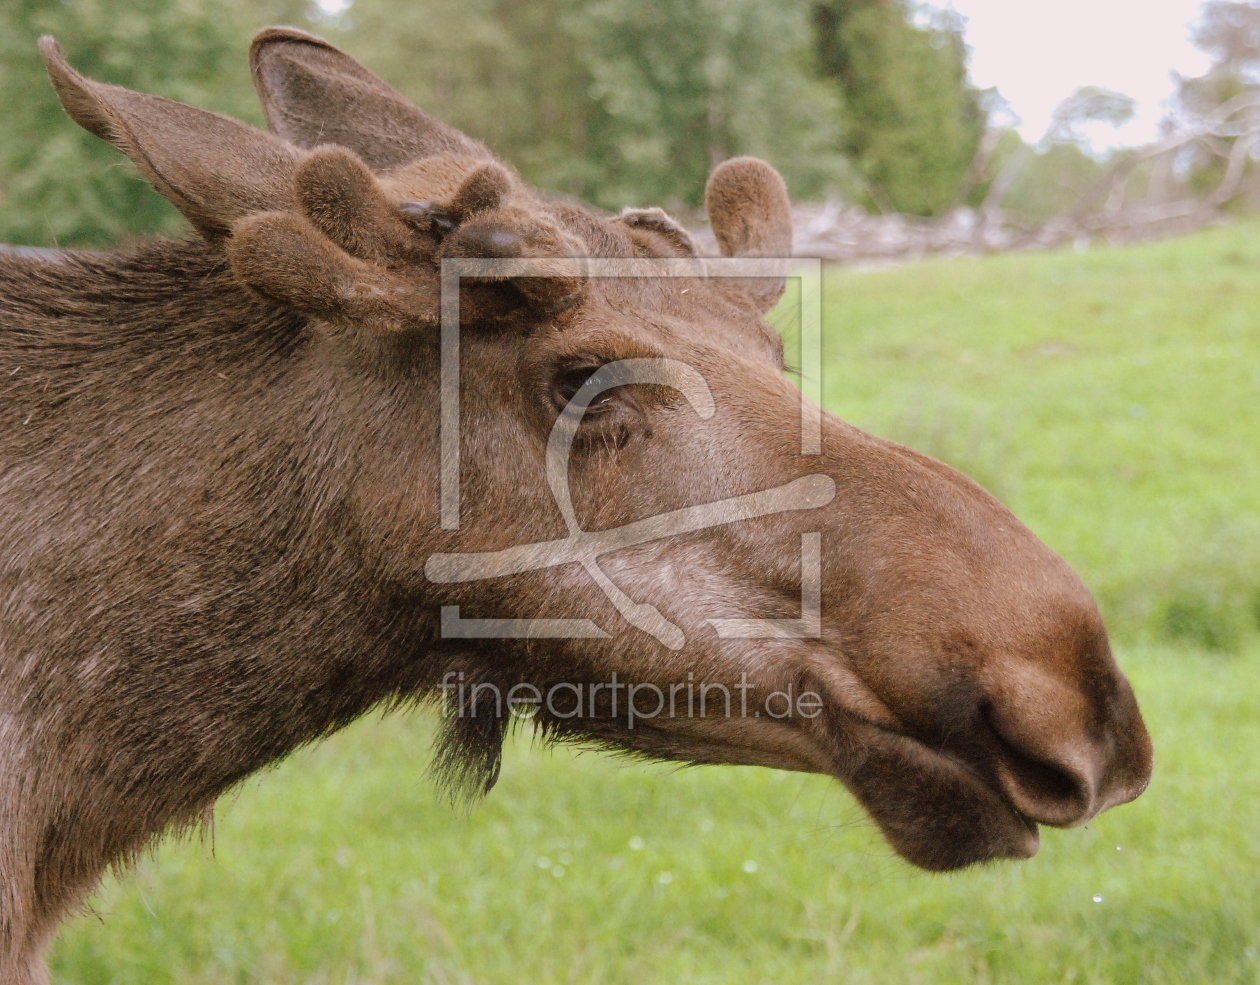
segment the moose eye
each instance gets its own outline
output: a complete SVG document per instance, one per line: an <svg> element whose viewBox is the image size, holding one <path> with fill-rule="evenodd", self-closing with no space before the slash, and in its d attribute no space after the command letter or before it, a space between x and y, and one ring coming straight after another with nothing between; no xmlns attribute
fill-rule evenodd
<svg viewBox="0 0 1260 985"><path fill-rule="evenodd" d="M602 367L587 365L568 368L557 373L552 386L552 398L558 410L563 410L583 386L589 381L599 382ZM588 414L601 413L612 408L618 390L610 389L598 393L591 401L587 409Z"/></svg>

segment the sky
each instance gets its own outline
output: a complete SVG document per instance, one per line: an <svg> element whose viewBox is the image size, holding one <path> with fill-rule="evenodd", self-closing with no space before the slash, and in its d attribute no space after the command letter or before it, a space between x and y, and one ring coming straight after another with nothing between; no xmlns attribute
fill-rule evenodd
<svg viewBox="0 0 1260 985"><path fill-rule="evenodd" d="M1139 145L1155 138L1163 101L1173 92L1170 71L1199 76L1208 68L1208 59L1189 42L1189 24L1196 18L1202 0L953 0L952 7L967 19L965 37L971 49L971 72L974 83L983 88L996 86L1022 120L1020 132L1032 142L1044 136L1055 106L1080 86L1095 85L1127 94L1138 101L1136 119L1118 131L1111 128L1090 133L1094 145Z"/></svg>

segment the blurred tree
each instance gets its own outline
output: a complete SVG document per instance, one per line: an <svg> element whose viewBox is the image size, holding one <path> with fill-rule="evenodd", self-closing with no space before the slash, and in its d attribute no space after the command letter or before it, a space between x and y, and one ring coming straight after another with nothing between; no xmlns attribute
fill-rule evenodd
<svg viewBox="0 0 1260 985"><path fill-rule="evenodd" d="M318 23L314 31L345 49L425 110L497 148L510 145L532 130L529 104L534 94L546 97L559 81L557 67L538 59L547 74L538 80L537 93L523 93L522 86L530 77L529 52L504 22L503 12L519 6L489 0L360 0L341 14ZM520 15L527 18L537 4L530 0L520 0Z"/></svg>
<svg viewBox="0 0 1260 985"><path fill-rule="evenodd" d="M815 194L844 178L837 100L827 87L808 76L808 10L803 3L754 0L602 0L579 5L566 19L569 31L578 41L579 56L592 81L589 91L600 111L588 120L589 151L601 164L601 198L608 204L641 204L652 201L698 203L710 168L730 156L755 153L779 165L796 196Z"/></svg>
<svg viewBox="0 0 1260 985"><path fill-rule="evenodd" d="M1133 119L1136 111L1136 101L1127 95L1096 86L1087 86L1079 88L1056 108L1043 143L1069 143L1084 147L1088 142L1087 128L1092 124L1100 123L1113 128L1119 127Z"/></svg>
<svg viewBox="0 0 1260 985"><path fill-rule="evenodd" d="M941 13L928 16L905 0L793 0L400 0L313 3L309 0L2 0L0 15L0 240L37 244L100 245L131 234L180 230L182 221L104 143L73 126L60 110L39 61L34 42L42 32L59 36L73 64L94 77L261 122L245 65L247 36L262 23L297 22L344 46L420 105L487 142L534 183L614 209L629 204L699 205L710 166L727 156L749 153L766 157L782 170L795 197L811 197L833 188L853 197L869 186L873 198L900 209L928 213L948 206L974 154L985 116L965 77L965 55L958 24ZM826 38L817 31L823 11L836 15Z"/></svg>
<svg viewBox="0 0 1260 985"><path fill-rule="evenodd" d="M986 125L981 92L969 85L961 19L951 11L914 4L909 0L828 0L814 5L815 44L819 71L838 85L845 104L847 149L867 185L868 196L880 210L935 215L951 206L978 150Z"/></svg>
<svg viewBox="0 0 1260 985"><path fill-rule="evenodd" d="M995 184L1000 186L1001 206L1010 214L1035 222L1041 222L1082 207L1097 207L1099 196L1104 196L1112 169L1128 150L1097 151L1091 147L1090 135L1097 135L1097 125L1116 128L1131 120L1135 111L1135 101L1129 96L1099 87L1087 86L1079 88L1057 106L1044 138L1035 146L1029 146L1011 129L1004 138L998 158L1001 170Z"/></svg>
<svg viewBox="0 0 1260 985"><path fill-rule="evenodd" d="M179 231L184 222L106 143L75 126L63 113L47 79L36 48L37 37L48 32L59 38L72 64L94 78L204 106L256 122L261 119L249 80L245 46L249 33L236 8L224 0L6 0L0 7L0 83L5 97L0 102L0 241L36 244L101 245L138 233Z"/></svg>
<svg viewBox="0 0 1260 985"><path fill-rule="evenodd" d="M1041 148L1011 149L1012 154L1020 153L1020 159L1011 158L1010 163L1019 163L1002 198L1002 207L1007 213L1032 222L1043 222L1073 209L1094 192L1110 170L1110 161L1090 155L1079 144L1070 142L1053 142Z"/></svg>
<svg viewBox="0 0 1260 985"><path fill-rule="evenodd" d="M1194 127L1224 104L1247 92L1260 92L1260 1L1209 0L1203 7L1192 33L1194 44L1212 58L1211 68L1202 76L1194 78L1179 76L1175 110L1185 124ZM1188 149L1177 162L1179 176L1191 191L1201 194L1212 192L1220 186L1226 174L1228 153L1235 143L1235 137L1219 137L1218 144L1226 153L1212 153L1202 146ZM1260 181L1253 166L1237 189L1246 197L1236 200L1235 206L1249 200L1252 206L1260 205Z"/></svg>
<svg viewBox="0 0 1260 985"><path fill-rule="evenodd" d="M1260 88L1260 2L1230 2L1226 0L1212 0L1204 5L1200 16L1193 28L1192 38L1195 45L1212 58L1212 64L1206 75L1196 78L1178 77L1178 104L1183 112L1198 116L1206 115L1231 98L1248 89Z"/></svg>
<svg viewBox="0 0 1260 985"><path fill-rule="evenodd" d="M385 0L357 0L350 32L354 50L419 104L485 140L533 182L613 208L634 204L698 205L710 165L727 156L753 152L781 167L795 195L816 194L849 178L840 142L838 100L829 87L810 76L807 2L798 0L769 4L753 0L469 0L456 8L447 0L415 0L402 6Z"/></svg>

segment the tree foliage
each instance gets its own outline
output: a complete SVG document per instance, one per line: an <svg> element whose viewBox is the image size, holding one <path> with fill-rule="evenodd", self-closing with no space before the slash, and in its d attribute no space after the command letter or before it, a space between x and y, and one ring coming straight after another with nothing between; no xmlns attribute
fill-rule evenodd
<svg viewBox="0 0 1260 985"><path fill-rule="evenodd" d="M1019 169L1002 200L1002 207L1009 214L1031 222L1044 222L1078 207L1108 174L1111 161L1088 154L1078 142L1056 141L1037 148L1010 148L1011 154L1023 151ZM1012 133L1012 142L1018 143L1018 136Z"/></svg>
<svg viewBox="0 0 1260 985"><path fill-rule="evenodd" d="M0 236L9 241L74 245L104 244L137 233L181 230L183 221L108 145L67 120L47 79L35 44L41 34L54 34L72 62L89 76L254 120L261 118L249 83L244 46L249 34L225 0L51 0L6 0L0 7L0 82L4 95L0 111Z"/></svg>
<svg viewBox="0 0 1260 985"><path fill-rule="evenodd" d="M1210 0L1203 8L1192 35L1195 46L1210 56L1213 62L1207 73L1199 78L1179 77L1178 98L1180 110L1191 115L1204 115L1231 98L1249 89L1260 88L1260 2L1232 2L1228 0Z"/></svg>
<svg viewBox="0 0 1260 985"><path fill-rule="evenodd" d="M994 156L995 172L1008 168L1013 170L1001 196L1000 206L1009 214L1030 222L1042 222L1092 204L1104 190L1113 167L1129 151L1114 149L1101 153L1090 147L1090 132L1099 124L1117 128L1133 118L1136 101L1127 95L1096 86L1085 86L1077 89L1056 108L1045 136L1035 145L1027 145L1013 129L1005 131Z"/></svg>
<svg viewBox="0 0 1260 985"><path fill-rule="evenodd" d="M835 81L843 95L847 122L846 149L867 184L869 196L880 208L924 215L937 214L952 205L985 131L986 116L981 103L983 94L968 83L961 23L955 14L912 4L907 0L827 0L814 6L818 66L823 75Z"/></svg>
<svg viewBox="0 0 1260 985"><path fill-rule="evenodd" d="M1260 1L1209 0L1203 7L1192 34L1195 45L1213 60L1205 75L1196 78L1178 77L1176 111L1192 125L1197 121L1201 122L1223 104L1248 92L1260 92ZM1226 173L1225 156L1208 152L1202 146L1188 150L1178 163L1189 190L1202 194L1219 187ZM1260 189L1255 180L1255 170L1251 167L1251 182L1243 184L1243 191L1253 204L1260 200ZM1220 144L1227 148L1233 147L1236 137L1219 137Z"/></svg>
<svg viewBox="0 0 1260 985"><path fill-rule="evenodd" d="M423 107L480 138L519 167L529 182L615 209L627 205L697 206L711 165L730 155L764 156L782 170L795 197L815 197L832 190L857 198L869 187L872 199L911 212L933 213L949 205L974 152L984 121L975 93L966 83L965 54L956 22L928 19L899 0L651 0L358 0L337 17L322 18L308 0L5 0L0 10L0 241L100 245L137 233L175 231L182 221L105 144L67 121L45 77L34 43L42 33L59 37L72 63L93 77L261 122L244 59L249 34L264 23L293 22L341 44ZM840 12L831 34L819 35L822 10Z"/></svg>
<svg viewBox="0 0 1260 985"><path fill-rule="evenodd" d="M530 181L613 208L651 203L698 205L710 165L729 155L749 153L767 157L783 171L795 194L808 196L845 180L838 95L809 72L808 5L802 0L595 0L473 0L463 6L455 25L447 0L415 0L397 21L385 7L358 0L352 35L359 43L353 47L413 99L478 136L520 167Z"/></svg>

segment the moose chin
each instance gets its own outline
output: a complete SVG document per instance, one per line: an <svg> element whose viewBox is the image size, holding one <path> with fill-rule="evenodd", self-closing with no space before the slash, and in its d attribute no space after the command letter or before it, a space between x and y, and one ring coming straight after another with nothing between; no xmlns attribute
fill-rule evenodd
<svg viewBox="0 0 1260 985"><path fill-rule="evenodd" d="M42 951L108 865L122 865L166 833L197 824L232 784L380 705L449 701L436 759L439 775L464 792L490 789L510 716L493 702L526 684L539 694L531 718L547 736L681 762L753 764L832 775L853 793L902 857L933 871L1036 852L1038 824L1071 827L1140 794L1151 775L1152 747L1091 596L1071 570L989 493L945 465L816 411L816 445L802 446L802 394L785 378L781 343L762 318L781 296L792 239L786 187L768 163L736 157L712 171L705 200L723 262L747 261L740 276L710 275L687 233L659 208L609 214L537 194L481 144L428 116L335 47L297 30L273 27L254 38L250 65L270 130L82 77L48 37L41 44L52 82L70 118L116 147L192 224L186 239L144 241L110 253L0 254L0 339L6 372L0 413L0 983L46 983ZM452 296L442 277L461 263L471 272ZM635 275L605 276L614 260Z"/></svg>

